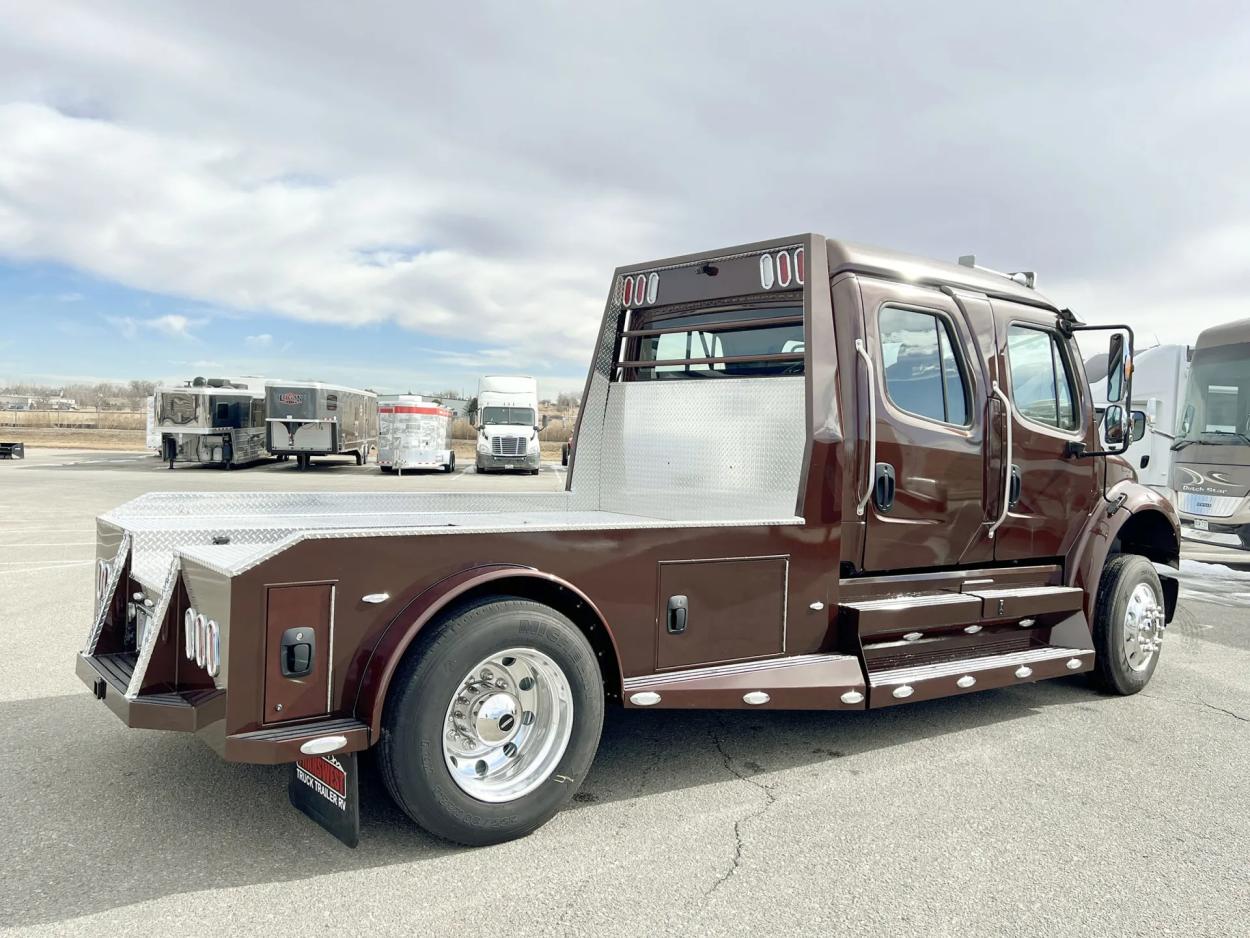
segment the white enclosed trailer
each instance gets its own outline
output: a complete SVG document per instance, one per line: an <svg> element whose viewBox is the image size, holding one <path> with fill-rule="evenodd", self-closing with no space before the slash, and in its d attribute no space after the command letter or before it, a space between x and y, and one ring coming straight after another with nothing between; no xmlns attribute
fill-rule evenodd
<svg viewBox="0 0 1250 938"><path fill-rule="evenodd" d="M451 441L451 432L454 415L449 409L415 395L388 395L378 399L378 463L383 472L402 472L406 469L425 469L440 468L446 472L452 472L456 463Z"/></svg>
<svg viewBox="0 0 1250 938"><path fill-rule="evenodd" d="M518 469L538 474L541 458L539 436L537 386L535 378L526 376L485 376L480 379L478 397L478 433L476 447L476 470L480 472Z"/></svg>
<svg viewBox="0 0 1250 938"><path fill-rule="evenodd" d="M307 468L313 456L338 455L354 455L358 465L363 465L378 444L377 397L376 392L328 384L271 381L266 384L267 444L269 451L280 458L296 457L300 469Z"/></svg>

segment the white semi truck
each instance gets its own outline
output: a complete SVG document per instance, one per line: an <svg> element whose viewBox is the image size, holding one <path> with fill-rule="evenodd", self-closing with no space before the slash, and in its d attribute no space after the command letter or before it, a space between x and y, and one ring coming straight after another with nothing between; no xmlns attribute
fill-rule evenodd
<svg viewBox="0 0 1250 938"><path fill-rule="evenodd" d="M539 437L537 383L532 376L483 376L479 382L476 454L476 471L481 472L496 470L521 470L536 474L540 471L541 452Z"/></svg>

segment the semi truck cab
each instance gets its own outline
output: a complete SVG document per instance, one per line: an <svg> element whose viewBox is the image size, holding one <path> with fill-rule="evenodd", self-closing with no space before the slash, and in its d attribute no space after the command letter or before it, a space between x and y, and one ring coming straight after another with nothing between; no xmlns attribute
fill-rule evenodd
<svg viewBox="0 0 1250 938"><path fill-rule="evenodd" d="M521 470L534 474L539 472L541 460L541 446L539 438L537 385L534 378L526 376L485 376L480 381L477 401L478 405L476 456L476 471Z"/></svg>
<svg viewBox="0 0 1250 938"><path fill-rule="evenodd" d="M997 274L806 234L621 267L613 275L579 411L576 453L563 492L148 494L99 518L96 612L76 668L86 685L129 726L194 731L230 761L290 763L291 802L350 845L358 838L357 754L369 748L390 796L419 825L454 842L483 845L521 836L544 823L574 795L595 758L605 707L875 710L1083 673L1103 692L1133 695L1151 680L1176 603L1179 538L1176 511L1117 455L1131 440L1131 329L1111 331L1103 445L1075 337L1091 328L1035 290L1031 274ZM484 385L478 406L512 408L516 401L491 403Z"/></svg>

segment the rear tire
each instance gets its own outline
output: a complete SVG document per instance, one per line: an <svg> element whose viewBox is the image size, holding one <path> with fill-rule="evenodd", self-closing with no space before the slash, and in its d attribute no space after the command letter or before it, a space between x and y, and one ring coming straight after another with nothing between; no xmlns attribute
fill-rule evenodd
<svg viewBox="0 0 1250 938"><path fill-rule="evenodd" d="M1096 657L1091 679L1095 686L1108 693L1131 695L1141 691L1150 681L1158 662L1165 610L1163 591L1158 576L1149 560L1136 554L1119 554L1111 558L1104 567L1095 604L1093 634Z"/></svg>
<svg viewBox="0 0 1250 938"><path fill-rule="evenodd" d="M398 806L427 831L450 841L472 846L498 843L526 835L544 824L572 798L591 766L600 737L604 708L604 690L594 651L583 634L567 618L547 606L520 599L492 598L461 608L423 633L397 670L387 695L376 759L386 787ZM484 665L505 688L488 690L480 678ZM488 747L482 756L462 754L473 747ZM530 662L538 662L538 670L526 670Z"/></svg>

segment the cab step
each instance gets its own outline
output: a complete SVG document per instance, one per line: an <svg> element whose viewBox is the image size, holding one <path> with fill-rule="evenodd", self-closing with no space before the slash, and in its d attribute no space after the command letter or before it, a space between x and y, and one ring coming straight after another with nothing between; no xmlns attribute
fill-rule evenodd
<svg viewBox="0 0 1250 938"><path fill-rule="evenodd" d="M1089 671L1094 667L1094 652L1092 648L1041 646L1013 652L906 666L871 672L869 676L869 707L876 708L1006 686Z"/></svg>
<svg viewBox="0 0 1250 938"><path fill-rule="evenodd" d="M758 707L769 709L865 709L866 693L861 665L855 655L810 654L661 673L624 679L625 706L648 708L743 708Z"/></svg>

